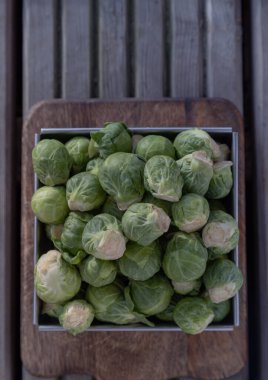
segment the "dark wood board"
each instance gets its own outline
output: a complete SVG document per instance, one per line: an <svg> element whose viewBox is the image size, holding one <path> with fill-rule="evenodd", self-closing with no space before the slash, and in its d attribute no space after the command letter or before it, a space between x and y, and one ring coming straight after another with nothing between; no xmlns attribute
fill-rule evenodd
<svg viewBox="0 0 268 380"><path fill-rule="evenodd" d="M22 215L21 246L22 250L21 263L21 352L23 363L32 374L43 376L55 376L67 373L88 373L100 380L123 380L165 379L183 376L190 376L206 380L217 380L233 375L242 369L247 361L247 334L246 283L241 289L241 325L230 332L208 332L195 336L188 336L183 333L165 332L86 332L77 337L73 337L66 333L58 332L40 332L32 324L33 282L33 216L30 206L30 202L33 190L33 174L31 160L31 151L34 145L34 133L39 132L41 128L100 126L107 120L123 120L130 126L177 126L192 125L201 127L208 126L229 126L239 132L239 221L240 233L239 260L241 269L246 276L245 229L244 145L243 123L240 113L232 103L221 99L182 99L147 101L130 99L119 101L90 100L83 102L54 101L40 103L32 109L23 127L22 150Z"/></svg>

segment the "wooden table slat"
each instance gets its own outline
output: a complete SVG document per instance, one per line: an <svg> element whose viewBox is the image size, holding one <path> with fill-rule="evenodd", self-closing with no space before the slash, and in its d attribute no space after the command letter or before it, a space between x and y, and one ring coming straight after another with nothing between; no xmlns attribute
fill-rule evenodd
<svg viewBox="0 0 268 380"><path fill-rule="evenodd" d="M170 61L170 88L171 96L193 97L203 96L203 52L202 5L199 0L171 0L169 12L170 24L170 48L171 52Z"/></svg>
<svg viewBox="0 0 268 380"><path fill-rule="evenodd" d="M55 60L56 48L55 44L56 38L56 8L57 2L53 0L40 1L32 0L24 0L24 8L23 23L24 27L23 40L24 45L23 54L23 102L24 116L33 104L45 98L54 98L56 95L57 80L56 79L56 64Z"/></svg>
<svg viewBox="0 0 268 380"><path fill-rule="evenodd" d="M216 96L229 99L242 111L243 96L242 79L242 45L241 4L240 0L205 0L205 25L206 39L205 44L206 58L206 96L212 97Z"/></svg>
<svg viewBox="0 0 268 380"><path fill-rule="evenodd" d="M19 184L18 179L19 175L20 149L20 134L17 128L16 117L17 65L17 51L15 48L17 28L15 15L16 5L16 0L0 1L0 243L0 363L0 379L7 380L18 379L20 369L19 348L19 288L20 284L19 279L19 257L20 253L18 241L19 237Z"/></svg>
<svg viewBox="0 0 268 380"><path fill-rule="evenodd" d="M127 76L128 69L127 68L127 2L124 0L110 1L112 0L99 0L98 17L98 49L99 65L98 69L99 79L99 97L104 98L121 98L128 95Z"/></svg>
<svg viewBox="0 0 268 380"><path fill-rule="evenodd" d="M134 40L134 60L135 82L135 96L143 98L159 98L164 96L164 78L165 74L164 53L164 27L163 4L162 0L134 0Z"/></svg>
<svg viewBox="0 0 268 380"><path fill-rule="evenodd" d="M251 0L250 6L252 25L252 50L251 54L252 66L252 96L253 114L252 125L254 125L252 136L254 143L255 155L254 172L255 178L252 197L254 204L252 211L254 213L255 231L254 239L255 257L255 272L253 278L256 284L253 295L254 301L251 306L255 308L254 317L254 329L253 334L255 341L253 364L258 380L267 380L268 376L268 309L268 236L267 232L268 220L268 184L267 180L268 166L268 78L267 74L268 60L268 44L267 33L268 3L260 0L255 1Z"/></svg>
<svg viewBox="0 0 268 380"><path fill-rule="evenodd" d="M62 2L62 74L61 78L62 82L62 97L70 99L81 99L91 97L91 66L92 62L91 29L91 20L92 16L91 11L91 1L87 0L66 0Z"/></svg>

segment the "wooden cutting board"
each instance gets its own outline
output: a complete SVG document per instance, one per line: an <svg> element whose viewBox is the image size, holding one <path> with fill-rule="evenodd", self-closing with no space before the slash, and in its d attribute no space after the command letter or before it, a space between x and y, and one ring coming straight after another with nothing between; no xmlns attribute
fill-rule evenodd
<svg viewBox="0 0 268 380"><path fill-rule="evenodd" d="M83 127L102 126L105 121L123 120L129 126L183 126L216 127L229 126L239 133L239 224L240 232L239 261L242 272L246 277L245 222L244 147L244 133L241 115L234 105L223 99L186 99L151 101L129 99L120 101L112 101L92 100L81 102L51 101L40 103L33 108L23 126L22 147L22 203L21 258L21 353L23 364L32 374L40 376L56 376L68 373L87 373L93 375L98 380L141 380L150 379L159 380L183 376L190 376L205 380L217 380L233 375L245 366L247 358L247 333L246 284L242 287L240 312L241 324L231 332L208 332L195 336L189 336L180 332L86 332L76 337L63 332L40 332L32 325L33 293L33 215L30 205L33 188L33 173L31 161L31 152L34 146L34 134L40 132L40 128Z"/></svg>

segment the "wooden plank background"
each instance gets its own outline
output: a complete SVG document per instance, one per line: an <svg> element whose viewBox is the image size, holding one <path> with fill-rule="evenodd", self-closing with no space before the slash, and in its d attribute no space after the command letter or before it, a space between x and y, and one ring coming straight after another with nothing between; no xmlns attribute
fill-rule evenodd
<svg viewBox="0 0 268 380"><path fill-rule="evenodd" d="M17 178L16 174L19 173L19 149L20 141L16 126L16 122L15 105L16 101L15 86L16 79L14 74L16 66L15 43L15 1L12 0L8 2L0 1L0 379L11 380L19 377L19 349L18 345L19 335L19 326L18 322L19 308L19 246L18 242L19 236L19 229L18 216L20 205L18 200L20 196L16 192Z"/></svg>
<svg viewBox="0 0 268 380"><path fill-rule="evenodd" d="M242 47L241 0L165 0L100 0L96 1L92 0L23 0L23 111L25 116L32 105L41 99L62 98L70 99L95 97L116 99L131 96L143 98L157 98L179 96L187 97L196 96L220 96L231 100L242 110L243 99L242 94ZM23 370L23 380L36 379ZM79 376L67 375L64 380L83 379ZM237 379L246 379L246 373L238 375Z"/></svg>

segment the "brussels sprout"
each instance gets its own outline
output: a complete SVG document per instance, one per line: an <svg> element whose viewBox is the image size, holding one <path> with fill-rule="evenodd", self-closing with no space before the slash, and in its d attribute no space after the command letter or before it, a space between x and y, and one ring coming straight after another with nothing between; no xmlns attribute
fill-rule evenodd
<svg viewBox="0 0 268 380"><path fill-rule="evenodd" d="M187 193L195 193L204 196L208 190L210 181L213 175L213 163L209 158L204 151L197 151L193 153L185 156L176 162L180 169L181 175L184 181L184 185L183 190Z"/></svg>
<svg viewBox="0 0 268 380"><path fill-rule="evenodd" d="M132 135L132 153L136 153L136 149L138 142L144 137L141 135L136 134Z"/></svg>
<svg viewBox="0 0 268 380"><path fill-rule="evenodd" d="M218 144L219 150L220 150L220 154L216 157L218 158L214 158L214 161L219 162L228 160L230 153L230 147L229 149L228 145L224 144Z"/></svg>
<svg viewBox="0 0 268 380"><path fill-rule="evenodd" d="M124 211L118 209L116 202L111 197L107 197L105 203L104 203L102 208L102 212L105 213L109 214L117 218L117 219L121 221L122 217L124 213Z"/></svg>
<svg viewBox="0 0 268 380"><path fill-rule="evenodd" d="M232 174L231 167L233 163L230 161L223 161L215 164L214 163L213 170L213 175L209 185L208 192L207 190L206 197L207 197L211 199L220 199L226 197L230 192L233 185L233 178Z"/></svg>
<svg viewBox="0 0 268 380"><path fill-rule="evenodd" d="M132 146L131 134L127 127L124 123L120 122L109 122L104 124L104 128L100 130L95 132L91 132L91 139L95 141L95 146L99 152L101 158L105 158L114 153L119 152L131 152Z"/></svg>
<svg viewBox="0 0 268 380"><path fill-rule="evenodd" d="M92 139L91 138L89 143L88 150L88 155L89 159L91 159L97 156L98 156L99 153L98 150L95 145L95 141Z"/></svg>
<svg viewBox="0 0 268 380"><path fill-rule="evenodd" d="M136 203L128 208L128 209L123 216L122 221L122 226L124 233L130 240L134 241L143 246L147 246L166 232L168 231L170 223L170 219L166 213L162 209L157 207L152 204L146 203Z"/></svg>
<svg viewBox="0 0 268 380"><path fill-rule="evenodd" d="M231 303L230 299L224 301L220 303L214 304L216 303L211 302L210 298L207 296L205 296L204 300L207 302L208 306L212 309L214 313L214 317L213 322L219 322L223 321L230 312L231 308Z"/></svg>
<svg viewBox="0 0 268 380"><path fill-rule="evenodd" d="M172 287L167 279L163 275L157 274L145 281L139 281L131 280L129 285L130 289L130 296L133 302L134 306L137 311L149 316L154 315L163 311L167 308L171 300L172 296L174 292Z"/></svg>
<svg viewBox="0 0 268 380"><path fill-rule="evenodd" d="M63 303L74 297L79 290L81 283L81 279L79 273L76 268L64 261L61 256L60 251L52 250L41 256L36 264L34 273L35 279L34 281L37 294L40 299L47 303Z"/></svg>
<svg viewBox="0 0 268 380"><path fill-rule="evenodd" d="M124 300L123 292L122 291L118 285L114 283L113 283L100 287L88 286L86 293L86 300L90 303L91 303L94 308L96 312L96 314L104 312L106 312L109 307L113 304L118 301Z"/></svg>
<svg viewBox="0 0 268 380"><path fill-rule="evenodd" d="M122 232L121 224L116 218L111 215L107 214L99 214L90 220L85 227L82 237L82 243L84 248L87 253L91 254L97 258L104 260L115 260L119 258L124 254L126 247L126 240Z"/></svg>
<svg viewBox="0 0 268 380"><path fill-rule="evenodd" d="M154 197L172 202L177 202L180 198L182 194L183 180L178 166L175 160L170 157L165 156L161 155L156 155L149 159L146 164L144 170L144 183L145 189L151 192Z"/></svg>
<svg viewBox="0 0 268 380"><path fill-rule="evenodd" d="M167 215L171 217L171 211L172 203L164 200L162 199L155 198L150 192L146 192L142 200L142 202L152 204L158 207L163 209Z"/></svg>
<svg viewBox="0 0 268 380"><path fill-rule="evenodd" d="M105 161L99 172L99 178L102 188L115 199L120 210L125 210L132 204L141 200L144 193L143 176L144 166L144 162L135 155L130 153L116 153L109 156Z"/></svg>
<svg viewBox="0 0 268 380"><path fill-rule="evenodd" d="M45 228L47 237L54 243L54 241L60 241L62 232L63 230L63 224L53 225L55 224L47 224Z"/></svg>
<svg viewBox="0 0 268 380"><path fill-rule="evenodd" d="M66 186L66 196L68 203L68 205L71 210L85 211L89 211L97 208L103 204L106 197L105 193L100 185L98 178L94 175L88 172L82 172L75 175L68 180Z"/></svg>
<svg viewBox="0 0 268 380"><path fill-rule="evenodd" d="M161 155L168 156L174 159L175 157L175 150L171 142L168 138L161 136L152 135L148 135L144 137L138 142L136 149L136 153L141 157L147 161L151 158L156 155Z"/></svg>
<svg viewBox="0 0 268 380"><path fill-rule="evenodd" d="M202 283L203 282L199 279L196 280L180 282L172 281L172 285L174 289L177 294L185 295L190 293L192 295L197 295L200 289Z"/></svg>
<svg viewBox="0 0 268 380"><path fill-rule="evenodd" d="M104 162L104 159L98 158L96 158L91 160L87 163L86 170L86 171L97 176L98 176L99 172L100 169Z"/></svg>
<svg viewBox="0 0 268 380"><path fill-rule="evenodd" d="M78 173L84 170L89 159L88 150L90 140L88 138L84 137L74 137L68 141L65 145L66 149L68 150L69 154L72 159L73 162L72 167L74 173Z"/></svg>
<svg viewBox="0 0 268 380"><path fill-rule="evenodd" d="M59 317L59 321L63 328L69 332L74 336L86 330L91 324L94 318L94 311L93 307L84 300L75 300L67 303L64 307L62 312Z"/></svg>
<svg viewBox="0 0 268 380"><path fill-rule="evenodd" d="M70 171L72 164L72 160L65 146L60 142L56 140L52 139L43 139L33 148L32 155L33 169L41 183L48 186L52 186L61 184L65 184L69 177Z"/></svg>
<svg viewBox="0 0 268 380"><path fill-rule="evenodd" d="M31 202L31 206L34 213L38 219L40 221L47 224L60 224L64 221L67 216L69 212L68 203L67 205L65 187L62 186L54 187L43 186L36 191L33 195Z"/></svg>
<svg viewBox="0 0 268 380"><path fill-rule="evenodd" d="M243 276L240 270L231 260L225 259L218 259L210 263L204 275L204 283L209 295L210 299L213 303L220 303L226 300L231 298L239 291L242 286L243 282Z"/></svg>
<svg viewBox="0 0 268 380"><path fill-rule="evenodd" d="M214 314L212 310L208 305L204 299L197 297L185 297L179 301L175 308L174 313L174 320L176 324L180 327L183 332L194 335L200 333L212 322L214 318Z"/></svg>
<svg viewBox="0 0 268 380"><path fill-rule="evenodd" d="M192 153L196 151L205 151L208 157L217 158L221 155L220 149L217 143L212 139L208 133L202 130L197 128L192 129L183 131L177 135L174 141L174 145L178 158L181 158Z"/></svg>
<svg viewBox="0 0 268 380"><path fill-rule="evenodd" d="M155 241L149 245L145 247L138 244L134 242L129 242L126 247L126 250L124 254L119 260L119 267L122 274L131 279L143 281L148 279L160 270L161 266L161 250L159 244Z"/></svg>
<svg viewBox="0 0 268 380"><path fill-rule="evenodd" d="M205 271L207 262L208 254L206 248L202 245L200 236L196 233L191 233L177 232L169 242L162 262L163 269L168 278L177 282L186 282L195 280L200 278Z"/></svg>
<svg viewBox="0 0 268 380"><path fill-rule="evenodd" d="M79 266L80 273L83 281L87 282L87 283L96 287L100 287L112 283L115 279L117 272L117 268L116 264L112 261L107 261L98 259L91 255L83 260Z"/></svg>
<svg viewBox="0 0 268 380"><path fill-rule="evenodd" d="M42 308L42 314L46 314L51 317L58 318L61 313L62 313L63 309L63 305L59 304L47 303L43 303Z"/></svg>
<svg viewBox="0 0 268 380"><path fill-rule="evenodd" d="M175 224L181 231L188 232L192 232L197 231L203 227L206 224L209 217L209 204L205 198L197 194L190 193L183 196L180 201L172 205L172 214L173 220Z"/></svg>
<svg viewBox="0 0 268 380"><path fill-rule="evenodd" d="M228 253L235 248L238 243L239 239L239 231L236 220L230 215L223 211L219 210L217 211L211 211L207 224L204 228L202 232L202 236L205 247L209 249L210 258L215 258L222 255Z"/></svg>
<svg viewBox="0 0 268 380"><path fill-rule="evenodd" d="M136 323L140 322L148 325L149 327L154 325L142 314L133 311L133 308L129 306L125 299L122 291L119 286L114 283L112 284L97 288L89 285L86 295L86 299L91 302L95 309L96 313L96 318L101 321L114 323L119 325L131 323Z"/></svg>
<svg viewBox="0 0 268 380"><path fill-rule="evenodd" d="M87 254L84 252L82 244L82 235L84 228L87 223L93 216L87 213L77 212L70 212L69 216L66 218L61 236L60 242L57 242L56 246L61 252L64 259L71 264L79 264L81 261Z"/></svg>
<svg viewBox="0 0 268 380"><path fill-rule="evenodd" d="M174 321L173 316L175 307L181 298L179 295L175 294L174 294L168 306L165 310L161 312L156 314L156 317L162 321L168 322L172 322Z"/></svg>

